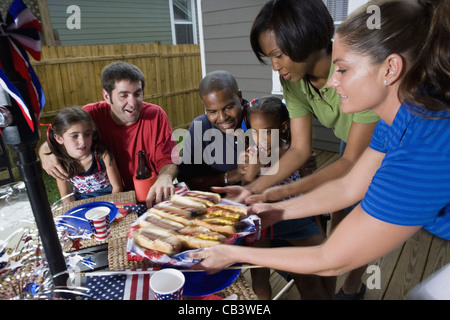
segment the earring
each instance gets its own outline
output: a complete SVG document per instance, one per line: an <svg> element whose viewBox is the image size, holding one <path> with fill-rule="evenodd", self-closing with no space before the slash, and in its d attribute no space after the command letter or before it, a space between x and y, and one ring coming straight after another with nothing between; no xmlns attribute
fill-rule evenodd
<svg viewBox="0 0 450 320"><path fill-rule="evenodd" d="M384 85L387 85L388 84L388 80L386 79L384 79Z"/></svg>

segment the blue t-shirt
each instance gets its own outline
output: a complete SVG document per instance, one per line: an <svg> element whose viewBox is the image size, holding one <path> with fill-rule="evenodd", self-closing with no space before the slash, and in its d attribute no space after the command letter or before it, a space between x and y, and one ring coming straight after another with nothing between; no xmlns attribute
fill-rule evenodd
<svg viewBox="0 0 450 320"><path fill-rule="evenodd" d="M410 103L404 103L400 108L391 126L380 120L374 132L370 145L373 149L386 154L369 187L361 206L368 214L380 220L395 224L409 226L422 226L430 232L445 239L450 239L450 111L430 112Z"/></svg>

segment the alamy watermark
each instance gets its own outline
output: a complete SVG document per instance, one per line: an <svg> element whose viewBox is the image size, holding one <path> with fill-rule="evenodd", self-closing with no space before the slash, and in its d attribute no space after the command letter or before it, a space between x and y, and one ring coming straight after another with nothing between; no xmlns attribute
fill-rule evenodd
<svg viewBox="0 0 450 320"><path fill-rule="evenodd" d="M377 265L369 265L366 269L366 273L371 275L367 278L366 283L366 287L369 289L381 289L381 270L379 266Z"/></svg>
<svg viewBox="0 0 450 320"><path fill-rule="evenodd" d="M79 6L75 5L71 5L67 7L66 12L66 13L70 14L66 21L66 25L69 30L77 29L81 29L81 10Z"/></svg>
<svg viewBox="0 0 450 320"><path fill-rule="evenodd" d="M367 14L371 14L369 18L367 19L366 24L369 30L370 29L381 29L381 11L378 5L371 5L367 7L366 12Z"/></svg>

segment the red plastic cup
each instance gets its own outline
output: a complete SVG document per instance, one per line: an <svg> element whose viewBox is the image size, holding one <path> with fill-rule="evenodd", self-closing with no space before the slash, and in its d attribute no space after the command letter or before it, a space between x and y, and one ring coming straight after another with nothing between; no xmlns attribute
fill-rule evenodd
<svg viewBox="0 0 450 320"><path fill-rule="evenodd" d="M137 201L142 203L146 201L146 198L150 189L156 180L157 176L157 175L153 173L151 177L146 179L141 180L136 178L136 174L133 178L136 196Z"/></svg>

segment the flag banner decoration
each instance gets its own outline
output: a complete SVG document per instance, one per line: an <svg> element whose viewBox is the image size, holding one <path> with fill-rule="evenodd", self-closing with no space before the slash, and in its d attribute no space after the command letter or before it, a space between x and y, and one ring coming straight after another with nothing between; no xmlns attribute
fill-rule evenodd
<svg viewBox="0 0 450 320"><path fill-rule="evenodd" d="M4 70L4 64L9 62L0 61L0 85L16 102L19 106L31 130L35 130L30 112L32 109L38 120L45 103L44 93L39 80L29 60L27 52L38 62L41 58L41 44L39 32L42 28L38 21L22 0L14 0L8 11L5 23L0 14L0 34L7 37L9 44L9 48L13 62L14 68L27 83L27 89L31 105L30 109L27 106L23 97L11 81L9 81Z"/></svg>

